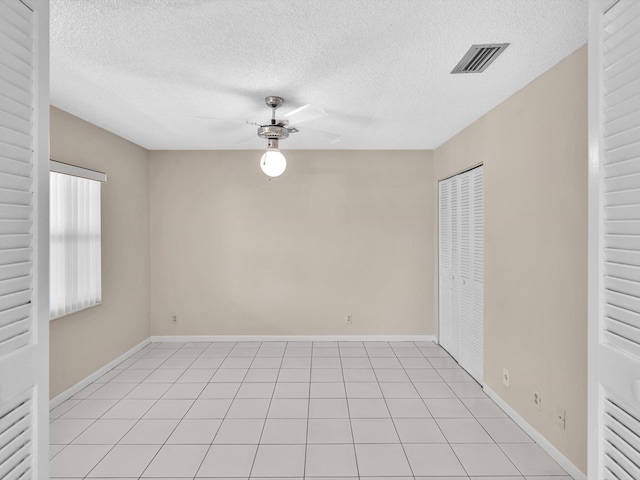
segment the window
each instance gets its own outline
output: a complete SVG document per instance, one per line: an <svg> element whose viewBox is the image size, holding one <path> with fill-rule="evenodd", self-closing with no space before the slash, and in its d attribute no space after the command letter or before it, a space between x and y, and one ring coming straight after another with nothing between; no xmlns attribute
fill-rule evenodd
<svg viewBox="0 0 640 480"><path fill-rule="evenodd" d="M101 291L101 182L106 181L106 175L101 173L57 162L52 161L50 177L50 315L52 319L99 304L102 298Z"/></svg>

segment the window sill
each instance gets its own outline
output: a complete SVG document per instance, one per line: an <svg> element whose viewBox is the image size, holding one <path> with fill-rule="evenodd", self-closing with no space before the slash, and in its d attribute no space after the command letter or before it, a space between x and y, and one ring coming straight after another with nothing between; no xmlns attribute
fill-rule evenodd
<svg viewBox="0 0 640 480"><path fill-rule="evenodd" d="M53 321L79 313L99 306L102 305L102 301L97 303L68 313L58 316L54 317L50 317L50 322Z"/></svg>

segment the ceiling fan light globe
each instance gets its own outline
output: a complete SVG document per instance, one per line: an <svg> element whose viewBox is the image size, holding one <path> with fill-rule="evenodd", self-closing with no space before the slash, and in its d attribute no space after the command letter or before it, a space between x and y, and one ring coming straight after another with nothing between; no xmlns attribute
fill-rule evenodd
<svg viewBox="0 0 640 480"><path fill-rule="evenodd" d="M284 173L286 166L286 159L282 153L277 149L268 149L262 156L260 160L260 167L265 174L270 177L277 177Z"/></svg>

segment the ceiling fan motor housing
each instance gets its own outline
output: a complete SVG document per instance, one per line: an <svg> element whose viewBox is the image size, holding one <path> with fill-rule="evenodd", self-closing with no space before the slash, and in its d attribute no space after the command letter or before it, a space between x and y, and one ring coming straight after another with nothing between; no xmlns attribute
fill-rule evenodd
<svg viewBox="0 0 640 480"><path fill-rule="evenodd" d="M262 138L269 139L286 139L289 135L289 130L285 127L277 125L266 125L258 127L258 136Z"/></svg>

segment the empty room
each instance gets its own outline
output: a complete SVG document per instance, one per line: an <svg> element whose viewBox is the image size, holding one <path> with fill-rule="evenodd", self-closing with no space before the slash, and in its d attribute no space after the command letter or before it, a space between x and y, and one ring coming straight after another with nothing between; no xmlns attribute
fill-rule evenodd
<svg viewBox="0 0 640 480"><path fill-rule="evenodd" d="M640 3L634 0L351 0L269 2L258 0L0 0L0 479L191 480L535 480L640 480Z"/></svg>

